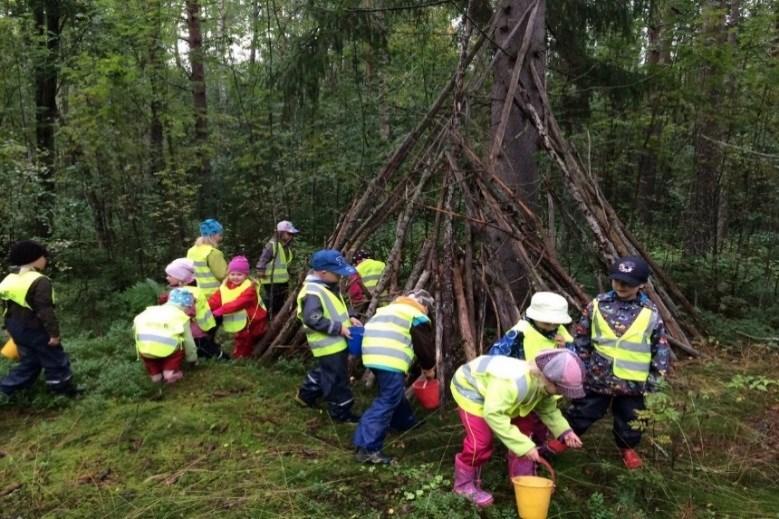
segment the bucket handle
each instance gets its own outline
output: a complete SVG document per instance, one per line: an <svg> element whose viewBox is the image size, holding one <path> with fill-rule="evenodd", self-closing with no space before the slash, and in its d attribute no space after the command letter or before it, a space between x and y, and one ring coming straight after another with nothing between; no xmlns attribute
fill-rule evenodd
<svg viewBox="0 0 779 519"><path fill-rule="evenodd" d="M538 463L544 467L549 473L551 477L553 484L553 491L557 488L557 476L555 471L549 462L542 457Z"/></svg>

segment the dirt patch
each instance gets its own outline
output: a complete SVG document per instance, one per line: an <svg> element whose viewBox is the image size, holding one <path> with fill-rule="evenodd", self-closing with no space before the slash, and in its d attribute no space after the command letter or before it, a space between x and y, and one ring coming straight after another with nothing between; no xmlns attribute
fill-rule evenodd
<svg viewBox="0 0 779 519"><path fill-rule="evenodd" d="M753 428L761 437L760 441L761 447L754 455L757 461L764 462L768 464L779 463L779 404L776 404L766 409L765 413L755 419L751 424Z"/></svg>

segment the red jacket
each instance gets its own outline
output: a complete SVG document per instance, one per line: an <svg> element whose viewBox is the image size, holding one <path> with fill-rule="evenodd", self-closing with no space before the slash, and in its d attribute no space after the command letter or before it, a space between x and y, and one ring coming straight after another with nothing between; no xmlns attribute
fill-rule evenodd
<svg viewBox="0 0 779 519"><path fill-rule="evenodd" d="M238 296L235 300L223 305L221 299L221 292L218 290L212 294L208 301L210 307L215 317L217 317L236 312L242 309L246 311L250 322L267 322L267 312L259 303L256 284L253 281L250 286ZM238 286L226 280L227 287L232 289Z"/></svg>

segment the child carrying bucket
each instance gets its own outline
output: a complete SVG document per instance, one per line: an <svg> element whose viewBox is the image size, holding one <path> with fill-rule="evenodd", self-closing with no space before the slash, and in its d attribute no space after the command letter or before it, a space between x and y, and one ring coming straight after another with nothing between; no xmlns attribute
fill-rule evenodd
<svg viewBox="0 0 779 519"><path fill-rule="evenodd" d="M581 398L584 394L583 382L585 374L584 366L579 358L567 349L541 351L532 362L504 356L481 356L460 367L455 373L450 386L465 433L462 451L455 456L454 492L465 497L481 508L493 504L493 496L480 487L480 469L491 457L493 450L493 436L497 436L508 449L509 470L520 465L515 460L523 457L531 463L543 460L535 443L516 426L518 420L534 411L554 436L561 439L568 447L578 448L583 445L557 407L556 393L570 399Z"/></svg>
<svg viewBox="0 0 779 519"><path fill-rule="evenodd" d="M573 338L564 326L572 321L568 313L568 304L565 298L553 292L538 292L532 295L530 306L526 310L524 318L520 319L502 338L495 342L488 352L489 355L503 355L523 360L532 361L541 351L565 346L573 342ZM530 413L525 417L517 418L516 424L522 432L543 449L558 450L562 444L553 438L546 444L549 432L536 413ZM508 469L512 476L522 474L533 474L535 467L533 462L520 458L514 458L515 466Z"/></svg>

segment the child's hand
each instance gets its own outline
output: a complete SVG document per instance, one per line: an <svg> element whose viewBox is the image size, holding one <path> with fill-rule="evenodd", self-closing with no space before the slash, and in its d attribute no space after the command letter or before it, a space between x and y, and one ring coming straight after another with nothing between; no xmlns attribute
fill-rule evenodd
<svg viewBox="0 0 779 519"><path fill-rule="evenodd" d="M562 439L566 446L570 448L581 448L583 445L583 443L576 433L569 431Z"/></svg>
<svg viewBox="0 0 779 519"><path fill-rule="evenodd" d="M61 345L60 344L60 337L50 337L49 342L48 340L48 345L53 347Z"/></svg>
<svg viewBox="0 0 779 519"><path fill-rule="evenodd" d="M533 448L523 456L536 463L541 463L542 458L541 457L537 448Z"/></svg>
<svg viewBox="0 0 779 519"><path fill-rule="evenodd" d="M362 327L364 326L362 322L358 319L354 317L351 317L350 320L351 324L358 327Z"/></svg>
<svg viewBox="0 0 779 519"><path fill-rule="evenodd" d="M212 315L216 317L220 317L223 316L224 311L223 311L222 307L221 307L212 311Z"/></svg>
<svg viewBox="0 0 779 519"><path fill-rule="evenodd" d="M344 322L341 327L340 335L350 340L351 336L351 335L348 324Z"/></svg>
<svg viewBox="0 0 779 519"><path fill-rule="evenodd" d="M558 334L554 337L554 341L558 347L562 348L565 347L566 342L564 337L562 335Z"/></svg>

